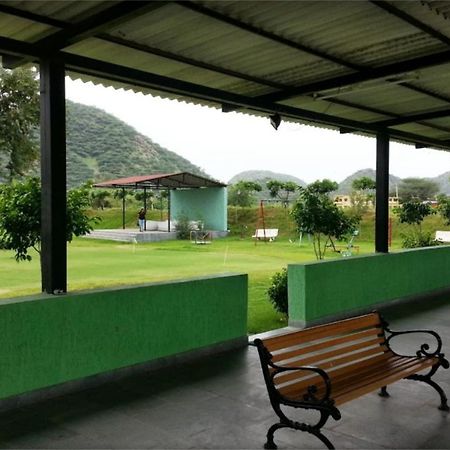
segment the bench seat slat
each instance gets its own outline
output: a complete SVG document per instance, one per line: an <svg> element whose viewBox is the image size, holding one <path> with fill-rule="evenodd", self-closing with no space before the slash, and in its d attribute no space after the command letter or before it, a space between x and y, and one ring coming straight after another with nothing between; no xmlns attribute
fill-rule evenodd
<svg viewBox="0 0 450 450"><path fill-rule="evenodd" d="M363 339L369 340L368 338L380 335L379 330L375 328L371 328L366 330L353 333L335 338L327 339L315 344L298 347L293 350L289 350L292 346L285 350L275 353L272 358L272 362L277 363L277 362L290 359L294 357L331 347L349 342L362 340Z"/></svg>
<svg viewBox="0 0 450 450"><path fill-rule="evenodd" d="M378 355L383 354L383 349L380 347L374 347L366 350L361 351L355 354L348 354L342 357L334 359L333 360L321 363L321 364L317 366L324 370L328 370L336 367L336 368L355 361L355 359L360 360L367 359L374 356ZM278 384L287 380L291 376L296 372L291 372L280 375L276 378L276 383ZM297 367L300 365L296 363L289 363L282 366L287 367Z"/></svg>
<svg viewBox="0 0 450 450"><path fill-rule="evenodd" d="M413 366L417 366L419 359L414 357L393 357L388 360L379 362L371 366L356 370L354 369L346 374L335 375L330 373L333 397L338 396L347 385L351 390L357 384L372 378L377 379L384 376L405 370ZM290 393L306 391L307 387L314 383L310 380L295 382L278 391L284 395L289 395ZM325 387L322 379L315 380L319 395L323 394Z"/></svg>
<svg viewBox="0 0 450 450"><path fill-rule="evenodd" d="M380 327L380 333L381 329L379 314L375 313L366 315L356 318L348 319L341 321L309 328L297 332L293 332L272 338L264 339L264 345L270 353L271 352L284 348L297 345L302 342L306 342L317 339L333 336L338 336L341 334L347 334L352 332L361 331L368 328Z"/></svg>
<svg viewBox="0 0 450 450"><path fill-rule="evenodd" d="M333 371L327 372L336 376L347 376L352 373L356 370L362 370L368 368L375 367L380 361L384 361L393 358L392 354L388 353L384 353L386 354L379 355L369 359L364 360L354 363L338 368L333 369ZM321 377L312 373L308 371L295 371L289 372L277 376L274 381L275 385L282 383L277 383L277 378L284 376L284 382L288 382L297 379L299 380L304 379L310 379L316 377L320 382Z"/></svg>
<svg viewBox="0 0 450 450"><path fill-rule="evenodd" d="M354 386L352 390L341 395L334 397L336 405L339 405L380 388L383 386L387 385L423 370L433 365L431 358L430 358L423 361L422 363L411 366L402 371L394 373L388 376L384 376L380 375L379 379L369 384L358 386Z"/></svg>
<svg viewBox="0 0 450 450"><path fill-rule="evenodd" d="M351 376L347 377L342 375L338 377L331 376L332 397L335 401L336 405L344 403L352 399L404 378L409 375L419 372L430 367L437 362L437 358L401 357L386 363L381 362L374 366L367 368L359 372L354 372ZM314 384L313 379L299 383L294 383L278 390L281 394L289 399L297 399L302 398L307 391L308 386ZM318 389L316 394L319 399L324 393L325 387L322 380L316 380L316 386Z"/></svg>

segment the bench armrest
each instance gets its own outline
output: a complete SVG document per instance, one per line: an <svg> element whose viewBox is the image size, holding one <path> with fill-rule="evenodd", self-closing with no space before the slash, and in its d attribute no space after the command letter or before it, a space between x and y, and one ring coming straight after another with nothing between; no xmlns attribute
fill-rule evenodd
<svg viewBox="0 0 450 450"><path fill-rule="evenodd" d="M307 392L303 398L303 402L324 403L329 403L331 398L331 381L329 376L326 371L320 368L313 366L293 366L287 367L283 366L279 366L269 361L268 365L274 369L271 375L271 379L273 384L274 378L277 375L283 372L294 371L308 371L313 372L317 374L322 378L325 385L325 392L321 398L317 398L315 394L316 394L318 390L316 385L313 384L307 387Z"/></svg>
<svg viewBox="0 0 450 450"><path fill-rule="evenodd" d="M445 368L449 368L449 362L444 358L444 354L441 352L442 346L442 341L440 335L436 332L432 330L416 330L394 331L389 328L387 323L383 320L383 329L389 334L386 340L386 344L390 350L397 354L397 353L393 351L390 345L391 340L396 337L401 335L412 334L427 334L433 337L436 341L436 347L434 351L430 351L430 345L426 343L420 345L420 349L416 351L416 357L436 357L440 359L441 365Z"/></svg>

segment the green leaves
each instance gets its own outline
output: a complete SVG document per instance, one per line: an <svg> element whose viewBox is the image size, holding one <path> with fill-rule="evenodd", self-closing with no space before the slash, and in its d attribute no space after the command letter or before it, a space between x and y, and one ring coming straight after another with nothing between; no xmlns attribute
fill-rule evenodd
<svg viewBox="0 0 450 450"><path fill-rule="evenodd" d="M29 178L22 182L16 182L0 186L0 248L15 250L15 257L17 261L32 259L28 252L33 247L40 254L41 234L41 186L38 178ZM85 234L92 230L92 224L97 222L99 218L89 218L85 212L90 204L88 185L81 188L70 190L67 195L67 221L66 238L69 243L73 237Z"/></svg>
<svg viewBox="0 0 450 450"><path fill-rule="evenodd" d="M6 154L8 161L5 167L1 168L3 172L0 175L7 177L11 180L18 175L24 175L38 158L38 150L37 143L33 136L33 132L39 124L39 85L34 72L29 69L21 68L11 71L0 68L0 152Z"/></svg>
<svg viewBox="0 0 450 450"><path fill-rule="evenodd" d="M326 251L328 241L333 237L337 239L341 239L346 235L351 233L356 227L356 219L346 215L343 210L337 207L328 195L334 188L335 183L328 180L314 182L306 188L302 189L299 197L291 212L292 217L296 221L298 232L312 235L315 253L317 259L323 259Z"/></svg>
<svg viewBox="0 0 450 450"><path fill-rule="evenodd" d="M254 192L260 192L262 189L260 184L255 182L242 180L236 183L229 187L228 192L228 204L233 206L248 207L255 203L255 199Z"/></svg>

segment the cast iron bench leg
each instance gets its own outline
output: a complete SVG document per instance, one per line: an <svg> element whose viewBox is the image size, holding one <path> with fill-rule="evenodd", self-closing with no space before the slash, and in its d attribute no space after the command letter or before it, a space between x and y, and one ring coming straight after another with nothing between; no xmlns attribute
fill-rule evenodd
<svg viewBox="0 0 450 450"><path fill-rule="evenodd" d="M421 381L429 385L435 389L438 393L440 395L441 403L438 409L444 411L449 411L448 401L446 396L442 388L434 381L425 375L419 375L415 374L415 375L408 376L407 379Z"/></svg>
<svg viewBox="0 0 450 450"><path fill-rule="evenodd" d="M380 391L379 394L380 397L390 397L390 395L387 391L387 386L383 386Z"/></svg>

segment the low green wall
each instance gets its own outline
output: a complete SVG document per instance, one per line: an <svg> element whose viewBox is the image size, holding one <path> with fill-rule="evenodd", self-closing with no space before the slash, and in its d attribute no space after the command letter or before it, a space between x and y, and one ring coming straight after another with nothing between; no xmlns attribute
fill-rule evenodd
<svg viewBox="0 0 450 450"><path fill-rule="evenodd" d="M117 289L89 291L58 296L41 296L31 299L14 299L0 302L1 355L0 360L0 399L6 397L113 370L245 337L247 333L247 275L225 275L170 283L158 283Z"/></svg>
<svg viewBox="0 0 450 450"><path fill-rule="evenodd" d="M373 305L450 288L450 246L436 247L417 249L387 254L377 254L302 264L288 265L289 320L293 324L305 325L328 316L341 315L348 312L360 310Z"/></svg>

